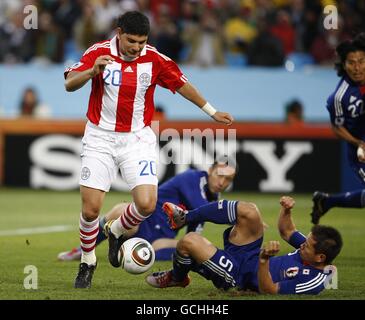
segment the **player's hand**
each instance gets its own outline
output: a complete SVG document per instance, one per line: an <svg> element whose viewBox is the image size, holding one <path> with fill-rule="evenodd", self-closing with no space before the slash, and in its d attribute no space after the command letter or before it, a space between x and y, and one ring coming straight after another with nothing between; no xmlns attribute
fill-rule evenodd
<svg viewBox="0 0 365 320"><path fill-rule="evenodd" d="M361 162L365 163L365 143L363 140L358 146L358 148L361 148L363 152L362 152L358 150L357 152L358 160Z"/></svg>
<svg viewBox="0 0 365 320"><path fill-rule="evenodd" d="M229 125L231 125L232 124L234 120L232 116L228 113L222 112L217 111L212 117L215 121Z"/></svg>
<svg viewBox="0 0 365 320"><path fill-rule="evenodd" d="M99 56L95 61L93 68L93 76L95 76L99 74L100 73L104 72L105 67L109 64L112 64L113 60L114 61L116 60L112 57L108 55L102 55L104 56Z"/></svg>
<svg viewBox="0 0 365 320"><path fill-rule="evenodd" d="M280 201L280 205L285 209L289 210L293 208L295 204L295 200L291 197L287 196L282 196L284 197L281 197Z"/></svg>
<svg viewBox="0 0 365 320"><path fill-rule="evenodd" d="M279 253L280 249L280 245L279 241L269 241L269 243L264 244L263 248L261 250L260 255L260 259L264 259L266 260L273 256L274 256Z"/></svg>

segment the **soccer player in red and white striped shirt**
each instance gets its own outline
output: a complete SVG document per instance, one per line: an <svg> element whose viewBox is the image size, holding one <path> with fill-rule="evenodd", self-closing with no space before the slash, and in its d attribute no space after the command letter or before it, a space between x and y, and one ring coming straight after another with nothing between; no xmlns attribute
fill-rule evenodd
<svg viewBox="0 0 365 320"><path fill-rule="evenodd" d="M90 288L93 274L96 267L95 243L98 232L98 218L106 192L120 170L132 193L133 201L126 209L123 215L109 226L109 261L115 268L121 265L119 250L124 240L123 233L138 225L154 211L157 197L156 152L156 138L150 127L154 110L153 95L157 84L181 95L192 102L218 122L230 125L233 120L232 115L215 110L188 81L186 77L172 60L147 44L150 28L148 18L139 12L134 11L126 13L119 18L116 34L112 39L94 44L83 55L80 62L65 71L65 86L67 91L76 91L92 79L92 85L87 114L88 121L85 130L81 155L82 165L80 180L80 189L82 200L82 211L80 217L80 234L82 257L75 283L76 288Z"/></svg>

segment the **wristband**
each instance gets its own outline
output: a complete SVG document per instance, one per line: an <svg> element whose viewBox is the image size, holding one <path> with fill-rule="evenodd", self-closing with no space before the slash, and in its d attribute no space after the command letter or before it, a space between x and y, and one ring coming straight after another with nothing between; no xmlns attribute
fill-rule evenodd
<svg viewBox="0 0 365 320"><path fill-rule="evenodd" d="M212 117L217 111L214 107L211 106L209 102L207 102L201 109L207 114Z"/></svg>

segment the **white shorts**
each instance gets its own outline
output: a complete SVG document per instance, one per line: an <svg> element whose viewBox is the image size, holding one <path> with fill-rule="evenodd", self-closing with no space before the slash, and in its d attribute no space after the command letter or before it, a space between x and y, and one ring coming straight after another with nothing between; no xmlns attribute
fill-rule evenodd
<svg viewBox="0 0 365 320"><path fill-rule="evenodd" d="M82 140L80 185L109 192L112 182L116 179L119 169L122 177L132 191L135 186L149 184L158 185L157 171L156 137L151 128L147 126L136 132L112 132L101 129L88 121L86 126L84 136Z"/></svg>

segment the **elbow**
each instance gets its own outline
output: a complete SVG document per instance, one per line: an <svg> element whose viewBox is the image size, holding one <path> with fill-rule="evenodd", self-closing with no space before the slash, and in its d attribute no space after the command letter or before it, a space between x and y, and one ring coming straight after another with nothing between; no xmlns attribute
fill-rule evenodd
<svg viewBox="0 0 365 320"><path fill-rule="evenodd" d="M72 92L76 90L75 89L71 87L69 83L66 81L64 85L65 86L65 90L68 92Z"/></svg>
<svg viewBox="0 0 365 320"><path fill-rule="evenodd" d="M296 230L289 230L283 229L279 229L279 232L281 237L284 241L288 242L291 236L295 231Z"/></svg>
<svg viewBox="0 0 365 320"><path fill-rule="evenodd" d="M277 291L273 288L269 287L271 288L259 288L260 295L261 294L269 294L273 295L277 294Z"/></svg>
<svg viewBox="0 0 365 320"><path fill-rule="evenodd" d="M281 238L286 241L287 241L288 237L288 233L287 231L283 229L279 229L279 233Z"/></svg>
<svg viewBox="0 0 365 320"><path fill-rule="evenodd" d="M278 294L279 290L279 288L278 284L274 283L268 283L264 284L262 283L260 284L259 285L259 292L262 294L269 294L273 295Z"/></svg>

